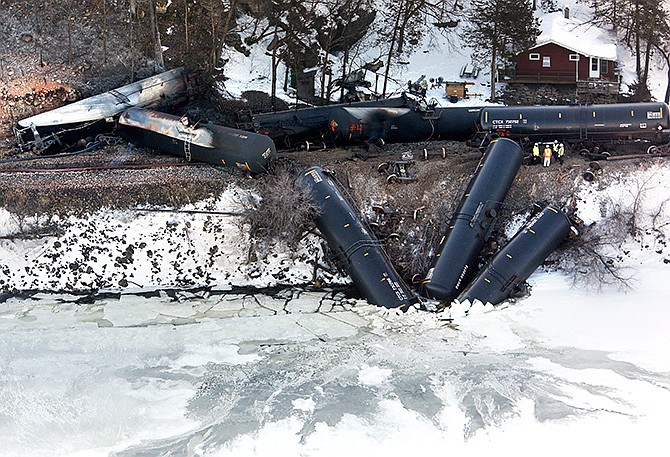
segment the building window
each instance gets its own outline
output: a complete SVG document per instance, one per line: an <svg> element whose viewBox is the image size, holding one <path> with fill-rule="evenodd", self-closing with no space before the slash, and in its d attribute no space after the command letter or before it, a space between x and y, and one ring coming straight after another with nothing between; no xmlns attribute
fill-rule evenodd
<svg viewBox="0 0 670 457"><path fill-rule="evenodd" d="M601 73L608 73L608 61L603 59L601 59L600 62L600 69Z"/></svg>
<svg viewBox="0 0 670 457"><path fill-rule="evenodd" d="M594 72L599 72L599 64L598 59L594 58L592 58L591 61L591 71Z"/></svg>
<svg viewBox="0 0 670 457"><path fill-rule="evenodd" d="M540 59L540 54L538 53L530 53L529 56L529 60L534 61L532 60L539 61Z"/></svg>
<svg viewBox="0 0 670 457"><path fill-rule="evenodd" d="M550 56L543 56L542 66L546 68L552 67L551 66L551 60Z"/></svg>
<svg viewBox="0 0 670 457"><path fill-rule="evenodd" d="M578 54L569 54L569 61L575 61L575 62L580 60L580 55Z"/></svg>

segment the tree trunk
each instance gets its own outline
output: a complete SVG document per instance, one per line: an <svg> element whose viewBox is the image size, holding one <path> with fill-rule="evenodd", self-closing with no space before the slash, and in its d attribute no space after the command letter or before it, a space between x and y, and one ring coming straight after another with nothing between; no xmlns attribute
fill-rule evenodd
<svg viewBox="0 0 670 457"><path fill-rule="evenodd" d="M649 37L646 44L645 57L645 62L643 72L643 78L641 82L646 86L647 84L649 72L651 54L652 52L652 47L651 40L654 38Z"/></svg>
<svg viewBox="0 0 670 457"><path fill-rule="evenodd" d="M154 47L154 52L155 70L157 66L159 70L164 70L165 68L162 46L161 41L159 28L157 19L156 6L155 0L149 0L149 18L151 23L152 31L152 35Z"/></svg>
<svg viewBox="0 0 670 457"><path fill-rule="evenodd" d="M218 54L216 49L217 47L217 35L215 13L215 0L210 0L210 15L211 35L212 43L211 41L210 62L210 69L213 70L216 65L216 57Z"/></svg>
<svg viewBox="0 0 670 457"><path fill-rule="evenodd" d="M130 58L130 81L133 82L135 78L135 63L134 40L134 30L135 8L135 0L130 0L129 19L129 36Z"/></svg>
<svg viewBox="0 0 670 457"><path fill-rule="evenodd" d="M278 41L277 30L275 26L275 34L273 40L272 59L271 92L271 104L273 112L276 111L276 94L277 72L277 68L278 64L277 59L277 49Z"/></svg>
<svg viewBox="0 0 670 457"><path fill-rule="evenodd" d="M328 70L329 57L330 51L331 43L329 42L325 50L325 55L321 69L321 76L320 81L321 85L320 96L322 105L328 104L329 98L327 103L325 99L326 91L326 74Z"/></svg>
<svg viewBox="0 0 670 457"><path fill-rule="evenodd" d="M236 0L231 0L229 8L224 25L223 31L221 35L221 41L220 45L215 48L214 68L216 68L221 58L221 54L223 50L223 46L225 45L225 40L228 33L233 16L236 5Z"/></svg>
<svg viewBox="0 0 670 457"><path fill-rule="evenodd" d="M67 21L67 26L68 48L68 64L72 64L73 53L72 42L72 22L71 18L72 14L72 0L68 0L66 11L67 15L66 19Z"/></svg>
<svg viewBox="0 0 670 457"><path fill-rule="evenodd" d="M184 0L184 16L185 38L185 48L188 53L189 47L189 34L188 13L188 0Z"/></svg>
<svg viewBox="0 0 670 457"><path fill-rule="evenodd" d="M634 19L635 23L634 27L635 31L635 46L636 68L636 73L639 83L642 79L641 56L641 48L640 37L641 29L639 20L640 18L639 7L639 3L636 3L635 8L635 12Z"/></svg>
<svg viewBox="0 0 670 457"><path fill-rule="evenodd" d="M670 50L667 50L657 44L655 46L656 48L664 58L667 68L667 74L666 72L667 79L665 96L664 101L666 103L670 103Z"/></svg>
<svg viewBox="0 0 670 457"><path fill-rule="evenodd" d="M102 0L102 34L103 56L103 65L106 66L108 62L107 42L108 38L107 19L107 0Z"/></svg>
<svg viewBox="0 0 670 457"><path fill-rule="evenodd" d="M340 94L340 103L343 103L345 87L344 86L346 77L346 73L348 61L349 53L349 48L345 49L342 65L342 70Z"/></svg>
<svg viewBox="0 0 670 457"><path fill-rule="evenodd" d="M408 2L401 1L399 5L399 17L401 17L400 12L404 7L404 12L402 15L402 26L399 21L397 26L398 30L397 46L396 47L398 55L402 53L404 49L404 43L405 29L407 24L408 18L407 19L409 6Z"/></svg>
<svg viewBox="0 0 670 457"><path fill-rule="evenodd" d="M495 102L496 97L495 90L496 77L497 63L497 38L496 40L497 32L497 25L494 21L493 36L491 45L491 76L490 74L491 93L490 102Z"/></svg>
<svg viewBox="0 0 670 457"><path fill-rule="evenodd" d="M394 44L397 38L398 28L399 23L400 19L400 8L398 12L393 30L393 34L390 42L390 46L386 64L384 79L383 89L382 94L382 98L385 98L386 94L387 84L391 63L392 57L394 50Z"/></svg>

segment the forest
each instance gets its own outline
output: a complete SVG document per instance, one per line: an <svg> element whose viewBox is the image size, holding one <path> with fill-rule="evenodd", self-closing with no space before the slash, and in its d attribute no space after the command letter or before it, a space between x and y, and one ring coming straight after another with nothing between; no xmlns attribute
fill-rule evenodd
<svg viewBox="0 0 670 457"><path fill-rule="evenodd" d="M263 46L271 64L272 88L294 86L296 76L307 70L315 73L318 99L329 101L342 96L347 82L361 71L374 71L380 80L379 94L386 95L390 70L431 36L441 36L454 46L467 46L473 49L473 58L494 75L496 66L503 65L516 54L533 46L539 33L539 22L533 17L535 10L556 11L559 5L554 0L189 0L4 0L0 6L26 14L21 38L30 43L40 63L57 62L80 65L95 72L121 71L132 81L153 66L153 71L185 65L200 69L214 81L225 80L226 68L225 50L231 49L248 54L253 46ZM637 79L634 90L641 100L650 97L647 85L650 69L662 62L670 69L670 45L667 38L670 28L670 17L664 3L648 0L585 0L594 12L593 25L614 30L635 58ZM361 52L372 46L380 52L374 61L354 64ZM670 87L664 97L670 99Z"/></svg>

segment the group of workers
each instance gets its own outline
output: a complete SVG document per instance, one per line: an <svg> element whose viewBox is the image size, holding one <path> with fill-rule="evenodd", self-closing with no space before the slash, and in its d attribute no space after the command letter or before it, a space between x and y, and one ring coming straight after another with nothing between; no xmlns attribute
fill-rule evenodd
<svg viewBox="0 0 670 457"><path fill-rule="evenodd" d="M553 155L561 166L563 164L565 149L564 144L554 140L554 143L545 143L542 153L540 151L540 143L535 143L532 150L533 159L533 163L536 164L540 162L540 157L542 157L542 162L544 167L550 166L552 157Z"/></svg>

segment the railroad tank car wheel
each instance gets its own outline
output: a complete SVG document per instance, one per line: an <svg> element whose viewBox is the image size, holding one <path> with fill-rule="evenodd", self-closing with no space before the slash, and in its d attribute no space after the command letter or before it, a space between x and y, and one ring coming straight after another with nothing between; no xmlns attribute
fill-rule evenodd
<svg viewBox="0 0 670 457"><path fill-rule="evenodd" d="M423 151L423 158L424 160L428 160L428 153L427 148L424 148Z"/></svg>
<svg viewBox="0 0 670 457"><path fill-rule="evenodd" d="M588 170L584 172L582 176L585 181L589 182L593 182L595 179L595 174L593 171L589 170Z"/></svg>
<svg viewBox="0 0 670 457"><path fill-rule="evenodd" d="M378 165L378 172L382 173L388 170L390 165L388 164L390 163L383 162Z"/></svg>
<svg viewBox="0 0 670 457"><path fill-rule="evenodd" d="M442 147L441 150L441 155L442 159L446 159L446 148Z"/></svg>
<svg viewBox="0 0 670 457"><path fill-rule="evenodd" d="M657 154L659 153L659 149L656 145L652 145L648 147L646 153L649 154Z"/></svg>
<svg viewBox="0 0 670 457"><path fill-rule="evenodd" d="M589 155L591 152L590 150L586 148L581 148L579 152L580 155L585 156Z"/></svg>
<svg viewBox="0 0 670 457"><path fill-rule="evenodd" d="M589 168L594 171L600 170L601 168L601 167L600 163L596 161L593 161L589 163Z"/></svg>
<svg viewBox="0 0 670 457"><path fill-rule="evenodd" d="M606 151L602 151L601 154L605 157L611 157L611 156L610 152Z"/></svg>
<svg viewBox="0 0 670 457"><path fill-rule="evenodd" d="M387 183L393 183L397 181L398 179L398 178L397 174L393 173L394 174L390 174L386 179Z"/></svg>

